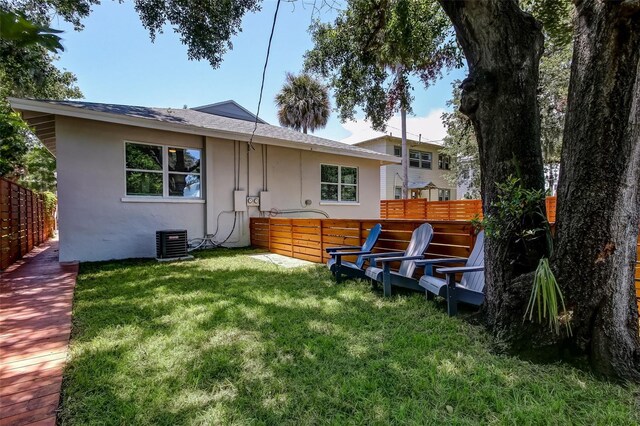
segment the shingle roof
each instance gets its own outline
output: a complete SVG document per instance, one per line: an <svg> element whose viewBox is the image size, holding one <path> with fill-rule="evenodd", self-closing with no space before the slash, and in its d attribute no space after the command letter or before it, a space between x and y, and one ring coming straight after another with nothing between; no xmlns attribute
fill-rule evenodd
<svg viewBox="0 0 640 426"><path fill-rule="evenodd" d="M74 101L40 100L27 100L14 98L9 100L13 107L19 110L29 110L29 106L38 105L50 106L53 114L64 115L72 115L73 110L68 107L77 108L82 111L121 116L153 122L166 123L173 125L183 126L192 130L196 128L230 133L238 135L244 135L247 140L254 128L254 123L248 121L219 116L190 109L157 108L149 107ZM357 156L393 162L398 162L395 157L379 153L363 148L295 131L291 129L266 124L258 123L255 134L255 142L262 143L259 139L264 138L290 142L301 145L308 149L325 148L333 152L338 151L346 155ZM100 115L96 115L96 120L101 120Z"/></svg>

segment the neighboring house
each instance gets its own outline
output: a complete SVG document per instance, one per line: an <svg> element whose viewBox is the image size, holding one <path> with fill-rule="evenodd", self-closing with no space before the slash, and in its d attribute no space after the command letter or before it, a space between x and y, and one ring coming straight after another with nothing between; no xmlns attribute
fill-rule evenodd
<svg viewBox="0 0 640 426"><path fill-rule="evenodd" d="M379 179L381 164L399 162L396 157L266 124L261 120L255 125L255 116L232 101L190 109L172 109L65 101L42 101L10 98L11 105L34 127L36 134L56 157L59 201L60 261L86 261L155 256L155 231L163 229L187 229L189 238L215 233L215 240L229 246L245 246L249 244L249 217L286 214L300 217L379 218ZM253 145L248 143L255 127Z"/></svg>
<svg viewBox="0 0 640 426"><path fill-rule="evenodd" d="M479 189L479 185L472 185L472 183L476 177L476 171L473 165L474 163L472 159L468 158L459 158L459 166L462 171L462 175L457 184L457 193L459 199L480 199Z"/></svg>
<svg viewBox="0 0 640 426"><path fill-rule="evenodd" d="M407 140L409 151L409 180L410 198L424 198L435 201L457 200L457 188L445 178L445 174L450 173L450 157L440 153L441 145L411 140ZM401 164L389 164L381 166L380 175L380 199L401 199L403 176ZM401 154L401 138L390 136L383 136L357 143L356 146L396 157L400 160Z"/></svg>

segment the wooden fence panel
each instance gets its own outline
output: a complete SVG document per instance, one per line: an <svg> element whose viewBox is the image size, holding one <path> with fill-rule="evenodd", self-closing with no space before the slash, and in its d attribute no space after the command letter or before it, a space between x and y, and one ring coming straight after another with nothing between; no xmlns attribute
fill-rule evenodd
<svg viewBox="0 0 640 426"><path fill-rule="evenodd" d="M356 220L352 219L292 219L270 218L250 218L251 245L273 252L318 263L328 261L329 257L326 252L327 247L349 245L360 246L368 236L371 229L376 223L382 223L383 229L374 252L395 251L401 252L405 250L410 240L412 231L422 224L425 220L379 219ZM470 222L461 220L441 221L429 220L434 230L434 237L425 254L425 258L460 257L468 257L475 242L475 233ZM638 300L638 307L640 311L640 237L637 245L636 282L636 296ZM6 206L0 204L0 217L6 217ZM4 194L6 187L0 185L0 195ZM353 261L355 257L345 259ZM397 263L391 268L398 268Z"/></svg>
<svg viewBox="0 0 640 426"><path fill-rule="evenodd" d="M428 201L425 199L405 199L403 200L381 200L380 205L380 210L381 218L386 219L415 219L443 221L468 221L476 217L483 218L482 204L482 200L461 200L439 201ZM555 222L556 214L556 197L546 197L546 207L548 216L550 222Z"/></svg>
<svg viewBox="0 0 640 426"><path fill-rule="evenodd" d="M375 224L382 223L383 230L374 252L389 251L403 252L408 245L413 231L425 221L419 220L392 220L314 219L250 218L251 242L253 246L266 249L271 252L319 263L329 261L326 248L338 246L361 246ZM434 238L425 254L427 258L452 257L465 257L469 255L475 241L473 229L470 223L459 221L431 221L434 231ZM345 260L354 261L356 257L346 257ZM396 268L400 265L394 264L391 268Z"/></svg>
<svg viewBox="0 0 640 426"><path fill-rule="evenodd" d="M0 178L0 271L5 269L52 235L55 225L55 219L51 216L46 214L43 195L35 193L30 190L5 179Z"/></svg>

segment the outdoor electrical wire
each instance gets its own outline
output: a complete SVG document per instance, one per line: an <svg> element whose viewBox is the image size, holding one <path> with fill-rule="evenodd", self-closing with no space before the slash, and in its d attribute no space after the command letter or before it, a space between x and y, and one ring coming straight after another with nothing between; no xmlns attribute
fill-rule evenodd
<svg viewBox="0 0 640 426"><path fill-rule="evenodd" d="M266 73L267 68L269 59L271 46L275 28L276 23L281 0L277 0L276 8L273 21L270 35L268 45L262 76L259 98L257 110L255 117L254 127L248 144L251 149L255 149L253 146L253 139L257 128L264 86Z"/></svg>

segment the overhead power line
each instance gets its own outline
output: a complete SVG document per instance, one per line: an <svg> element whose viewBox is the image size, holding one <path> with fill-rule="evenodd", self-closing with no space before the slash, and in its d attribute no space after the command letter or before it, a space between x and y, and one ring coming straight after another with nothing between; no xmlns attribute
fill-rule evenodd
<svg viewBox="0 0 640 426"><path fill-rule="evenodd" d="M275 28L276 23L281 0L278 0L277 2L270 34L262 76L259 98L255 119L254 126L249 142L249 146L253 149L253 139L257 128L259 117L260 110L264 87L266 72L268 64L270 53L271 46Z"/></svg>

